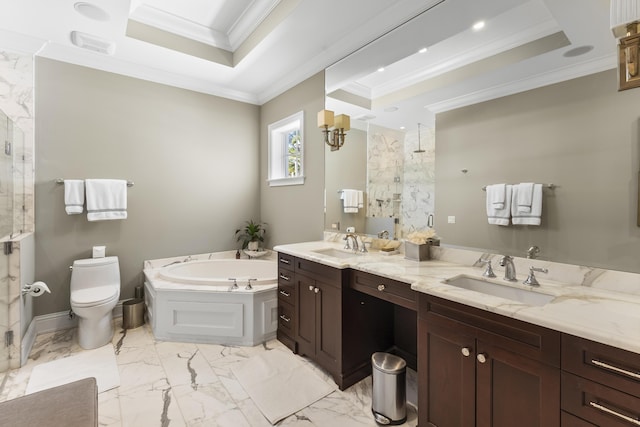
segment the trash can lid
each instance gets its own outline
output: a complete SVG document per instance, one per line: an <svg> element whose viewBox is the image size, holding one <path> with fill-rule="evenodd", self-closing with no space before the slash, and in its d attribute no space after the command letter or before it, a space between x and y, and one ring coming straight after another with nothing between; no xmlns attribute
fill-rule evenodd
<svg viewBox="0 0 640 427"><path fill-rule="evenodd" d="M405 360L400 357L387 353L381 352L377 352L372 355L372 363L374 368L385 373L393 374L397 374L402 372L406 370L406 364Z"/></svg>

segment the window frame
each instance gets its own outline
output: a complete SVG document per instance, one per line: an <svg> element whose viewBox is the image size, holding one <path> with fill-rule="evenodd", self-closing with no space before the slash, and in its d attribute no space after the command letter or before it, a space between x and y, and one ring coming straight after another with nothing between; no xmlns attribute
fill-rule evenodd
<svg viewBox="0 0 640 427"><path fill-rule="evenodd" d="M304 171L304 111L299 111L268 126L268 176L267 180L271 186L303 185L305 180ZM300 161L299 174L296 176L287 176L288 166L288 158L285 154L288 145L283 138L296 127L299 131L300 139Z"/></svg>

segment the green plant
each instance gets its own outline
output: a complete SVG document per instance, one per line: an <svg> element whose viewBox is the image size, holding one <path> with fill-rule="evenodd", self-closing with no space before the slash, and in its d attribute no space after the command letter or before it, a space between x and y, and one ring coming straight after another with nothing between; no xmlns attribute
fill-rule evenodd
<svg viewBox="0 0 640 427"><path fill-rule="evenodd" d="M242 247L243 249L247 248L249 242L263 242L266 231L266 223L256 222L250 220L245 222L245 226L236 230L235 234L237 237L237 241L242 241Z"/></svg>

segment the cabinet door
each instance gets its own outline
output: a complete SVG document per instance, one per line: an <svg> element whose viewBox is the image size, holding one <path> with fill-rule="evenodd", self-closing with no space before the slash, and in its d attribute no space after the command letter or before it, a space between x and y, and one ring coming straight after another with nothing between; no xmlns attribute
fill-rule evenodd
<svg viewBox="0 0 640 427"><path fill-rule="evenodd" d="M428 315L418 320L418 351L420 355L418 363L419 389L418 393L419 403L419 425L441 427L475 427L475 340L471 328L458 322L435 315Z"/></svg>
<svg viewBox="0 0 640 427"><path fill-rule="evenodd" d="M328 284L316 281L316 287L314 291L316 298L316 356L319 362L329 370L335 372L338 367L338 363L341 352L341 326L342 322L341 317L341 289Z"/></svg>
<svg viewBox="0 0 640 427"><path fill-rule="evenodd" d="M476 355L477 407L476 411L477 427L560 427L560 377L558 369L482 341L477 341L478 350Z"/></svg>
<svg viewBox="0 0 640 427"><path fill-rule="evenodd" d="M316 304L315 281L302 275L296 275L296 280L295 299L296 297L295 317L296 323L295 328L299 354L304 355L314 356L316 352Z"/></svg>

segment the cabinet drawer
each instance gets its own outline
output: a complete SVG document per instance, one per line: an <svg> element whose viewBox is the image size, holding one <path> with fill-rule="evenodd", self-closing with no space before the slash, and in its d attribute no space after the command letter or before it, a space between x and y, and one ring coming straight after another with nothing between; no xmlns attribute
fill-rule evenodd
<svg viewBox="0 0 640 427"><path fill-rule="evenodd" d="M295 336L294 332L294 309L292 305L287 303L283 303L280 299L279 301L278 308L278 329L286 334L291 337Z"/></svg>
<svg viewBox="0 0 640 427"><path fill-rule="evenodd" d="M278 288L278 300L292 305L296 302L295 295L295 286L292 284L283 283L279 283Z"/></svg>
<svg viewBox="0 0 640 427"><path fill-rule="evenodd" d="M343 270L300 258L295 258L295 275L302 274L315 280L320 280L325 283L336 287L341 288Z"/></svg>
<svg viewBox="0 0 640 427"><path fill-rule="evenodd" d="M294 284L294 274L292 271L280 268L279 267L278 274L278 284L281 286L293 286Z"/></svg>
<svg viewBox="0 0 640 427"><path fill-rule="evenodd" d="M411 289L410 284L382 277L374 274L353 270L351 272L350 288L388 301L393 303L413 310L417 310L417 293Z"/></svg>
<svg viewBox="0 0 640 427"><path fill-rule="evenodd" d="M640 354L634 353L563 333L562 344L562 369L640 398Z"/></svg>
<svg viewBox="0 0 640 427"><path fill-rule="evenodd" d="M284 269L291 271L294 271L295 260L294 256L282 253L278 253L278 266L279 270Z"/></svg>
<svg viewBox="0 0 640 427"><path fill-rule="evenodd" d="M598 426L619 427L640 426L640 398L630 395L569 373L562 372L562 409Z"/></svg>

